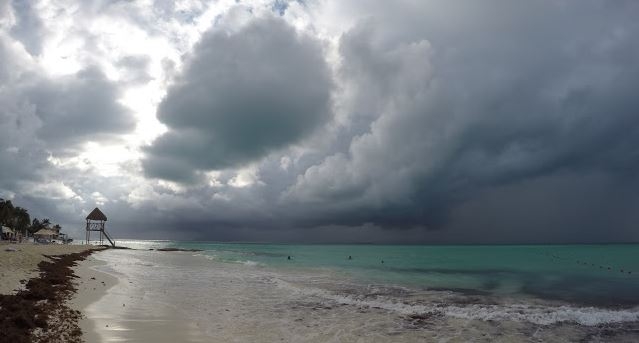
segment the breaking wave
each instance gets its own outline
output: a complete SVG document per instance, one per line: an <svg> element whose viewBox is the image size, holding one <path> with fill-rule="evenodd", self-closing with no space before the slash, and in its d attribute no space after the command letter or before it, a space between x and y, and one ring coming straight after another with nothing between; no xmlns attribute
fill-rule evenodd
<svg viewBox="0 0 639 343"><path fill-rule="evenodd" d="M592 307L580 307L564 305L558 306L533 305L525 304L475 304L435 303L430 304L422 302L418 303L407 303L385 295L380 295L371 297L354 294L342 294L314 287L298 286L280 279L274 279L273 282L279 287L308 296L316 296L338 304L350 305L359 307L383 309L405 315L418 315L433 314L462 319L489 321L509 321L526 322L541 325L549 325L562 322L571 322L586 326L639 321L639 307L628 309L607 309Z"/></svg>

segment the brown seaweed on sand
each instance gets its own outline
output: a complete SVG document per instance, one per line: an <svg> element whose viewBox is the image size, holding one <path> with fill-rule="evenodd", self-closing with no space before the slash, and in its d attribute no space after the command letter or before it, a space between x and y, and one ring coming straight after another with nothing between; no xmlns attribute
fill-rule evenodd
<svg viewBox="0 0 639 343"><path fill-rule="evenodd" d="M72 280L76 277L71 269L77 262L85 259L94 250L88 250L83 252L57 256L46 256L51 261L43 261L38 264L40 276L27 281L25 289L11 295L0 295L0 343L7 342L17 343L30 342L81 342L82 333L78 325L81 313L70 308L65 304L65 300L69 299L76 290Z"/></svg>

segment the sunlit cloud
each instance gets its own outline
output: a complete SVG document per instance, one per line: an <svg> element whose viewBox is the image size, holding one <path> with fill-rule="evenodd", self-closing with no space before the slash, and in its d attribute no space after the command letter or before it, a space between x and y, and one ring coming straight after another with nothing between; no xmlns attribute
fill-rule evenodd
<svg viewBox="0 0 639 343"><path fill-rule="evenodd" d="M67 0L0 3L0 196L30 208L34 215L51 217L62 224L73 224L95 205L115 214L112 230L116 235L153 237L154 228L179 228L182 236L233 239L236 227L279 238L295 230L313 230L316 240L339 240L333 228L359 228L352 232L375 233L367 241L421 237L421 241L564 241L576 235L598 241L626 241L639 239L632 223L637 223L638 187L639 101L633 91L639 87L638 4L631 2L489 2L401 1L273 1L269 0L91 1Z"/></svg>

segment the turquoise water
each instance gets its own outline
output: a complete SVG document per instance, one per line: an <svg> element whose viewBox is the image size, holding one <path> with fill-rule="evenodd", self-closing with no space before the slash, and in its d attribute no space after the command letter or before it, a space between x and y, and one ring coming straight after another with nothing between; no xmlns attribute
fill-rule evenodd
<svg viewBox="0 0 639 343"><path fill-rule="evenodd" d="M639 249L638 245L493 246L295 245L269 244L239 244L165 241L117 241L134 249L108 249L91 256L103 262L92 268L116 277L118 281L86 314L95 321L104 341L148 341L143 332L160 332L169 324L173 338L163 336L158 341L228 342L278 341L293 342L405 342L478 341L487 342L604 341L639 342L639 283L637 259ZM195 249L199 251L156 251L163 247Z"/></svg>
<svg viewBox="0 0 639 343"><path fill-rule="evenodd" d="M237 263L282 270L324 271L328 270L359 282L407 287L428 290L451 290L461 294L503 296L563 301L574 304L613 307L632 307L639 304L639 245L506 245L457 246L389 245L305 245L214 243L162 241L123 241L124 246L146 249L161 247L171 247L203 250L202 254L218 262Z"/></svg>

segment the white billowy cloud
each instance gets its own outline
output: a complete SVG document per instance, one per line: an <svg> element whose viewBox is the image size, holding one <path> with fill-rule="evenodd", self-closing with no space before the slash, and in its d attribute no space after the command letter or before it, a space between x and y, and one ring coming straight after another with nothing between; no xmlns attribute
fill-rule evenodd
<svg viewBox="0 0 639 343"><path fill-rule="evenodd" d="M76 230L84 212L98 205L104 208L117 235L136 237L177 237L241 240L374 241L628 241L639 239L633 225L637 222L639 154L639 104L633 90L639 88L638 4L631 1L512 1L347 1L150 1L0 1L0 195Z"/></svg>

